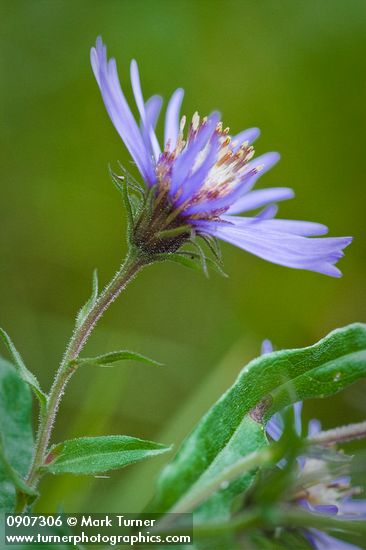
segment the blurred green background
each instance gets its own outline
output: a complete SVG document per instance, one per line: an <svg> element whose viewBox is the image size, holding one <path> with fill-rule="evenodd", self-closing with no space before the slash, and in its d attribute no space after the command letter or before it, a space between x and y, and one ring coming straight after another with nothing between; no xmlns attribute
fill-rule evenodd
<svg viewBox="0 0 366 550"><path fill-rule="evenodd" d="M255 125L263 130L256 151L279 150L283 161L260 181L260 187L275 185L295 187L297 198L280 206L280 217L319 221L329 225L332 235L352 235L356 238L340 265L345 277L339 280L273 265L225 244L223 249L228 280L213 274L210 279L171 264L147 268L105 316L87 347L90 353L128 347L164 362L163 369L130 363L114 369L87 369L79 371L68 388L55 429L54 441L86 434L123 433L177 444L209 406L233 380L242 365L258 353L261 340L269 337L278 348L310 345L335 327L365 318L365 194L364 157L366 121L366 38L366 4L364 0L282 0L118 0L1 0L1 215L0 324L8 331L45 388L49 387L73 324L75 312L89 294L92 270L97 266L103 284L114 273L125 251L125 219L119 195L110 182L106 166L119 160L129 167L129 158L106 113L89 65L89 50L100 33L117 60L122 84L130 99L129 60L134 56L139 62L145 96L160 92L165 98L179 85L186 89L183 113L190 115L196 110L204 114L217 107L234 133ZM142 508L153 490L154 477L166 457L111 474L109 479L65 477L45 479L39 510L52 511L61 501L67 511L134 511ZM306 403L306 416L318 415L327 427L365 417L365 384L359 384L333 399Z"/></svg>

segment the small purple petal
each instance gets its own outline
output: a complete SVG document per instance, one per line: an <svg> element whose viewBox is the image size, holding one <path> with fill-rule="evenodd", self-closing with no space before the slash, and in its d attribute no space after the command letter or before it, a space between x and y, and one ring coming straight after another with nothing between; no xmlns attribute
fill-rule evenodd
<svg viewBox="0 0 366 550"><path fill-rule="evenodd" d="M317 434L321 431L321 422L317 419L313 419L309 421L308 428L308 437L311 437Z"/></svg>
<svg viewBox="0 0 366 550"><path fill-rule="evenodd" d="M174 149L176 145L179 129L179 119L181 106L183 99L184 93L184 89L178 88L172 95L169 101L166 114L165 123L164 144L165 146L169 140L170 142L170 150Z"/></svg>
<svg viewBox="0 0 366 550"><path fill-rule="evenodd" d="M248 142L250 144L254 142L259 136L260 135L260 131L259 129L254 127L243 131L236 135L232 137L232 142L236 143L235 144L232 151L236 152L244 142Z"/></svg>
<svg viewBox="0 0 366 550"><path fill-rule="evenodd" d="M302 408L303 404L302 401L300 401L293 404L294 412L295 429L297 434L301 436L302 430L302 419L301 421Z"/></svg>
<svg viewBox="0 0 366 550"><path fill-rule="evenodd" d="M317 513L326 515L330 515L332 516L337 515L339 510L337 506L333 505L314 505L316 506L312 506L312 510Z"/></svg>
<svg viewBox="0 0 366 550"><path fill-rule="evenodd" d="M309 503L308 500L302 498L297 501L297 504L303 508L304 508L309 511L312 511L312 508Z"/></svg>
<svg viewBox="0 0 366 550"><path fill-rule="evenodd" d="M361 548L352 544L342 541L329 535L315 529L310 529L305 531L305 535L309 541L313 546L317 550L361 550Z"/></svg>
<svg viewBox="0 0 366 550"><path fill-rule="evenodd" d="M288 188L270 188L268 189L258 190L250 192L237 200L229 209L226 213L231 214L237 214L265 206L266 204L294 198L294 193L292 189Z"/></svg>
<svg viewBox="0 0 366 550"><path fill-rule="evenodd" d="M277 441L281 436L284 428L284 424L283 417L281 413L275 413L271 418L267 424L266 427L267 434L273 439ZM297 434L300 435L302 431L302 423L301 419L302 405L301 401L292 405L294 411L295 429Z"/></svg>
<svg viewBox="0 0 366 550"><path fill-rule="evenodd" d="M261 348L261 355L267 354L273 352L273 346L271 341L267 339L266 339L264 340L263 340Z"/></svg>
<svg viewBox="0 0 366 550"><path fill-rule="evenodd" d="M268 422L266 426L266 431L267 433L273 440L278 441L282 435L284 427L283 418L281 414L279 413L275 413Z"/></svg>
<svg viewBox="0 0 366 550"><path fill-rule="evenodd" d="M274 204L268 206L258 213L255 219L256 221L252 223L255 223L260 222L272 219L275 217L278 211L278 206Z"/></svg>

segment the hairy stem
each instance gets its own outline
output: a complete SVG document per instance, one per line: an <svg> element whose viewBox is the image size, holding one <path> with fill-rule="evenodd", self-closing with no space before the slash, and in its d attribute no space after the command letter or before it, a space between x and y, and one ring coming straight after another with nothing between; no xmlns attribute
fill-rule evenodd
<svg viewBox="0 0 366 550"><path fill-rule="evenodd" d="M151 261L137 249L133 249L128 254L120 269L101 293L95 303L81 323L74 330L50 391L45 413L41 418L35 448L33 462L26 482L32 489L36 489L41 475L40 468L44 464L52 430L59 405L68 382L77 367L69 363L77 358L100 318L110 305L141 269Z"/></svg>
<svg viewBox="0 0 366 550"><path fill-rule="evenodd" d="M325 431L320 432L314 435L307 440L312 444L325 445L333 445L338 443L342 443L358 439L366 438L366 421L363 422L351 424L344 426Z"/></svg>

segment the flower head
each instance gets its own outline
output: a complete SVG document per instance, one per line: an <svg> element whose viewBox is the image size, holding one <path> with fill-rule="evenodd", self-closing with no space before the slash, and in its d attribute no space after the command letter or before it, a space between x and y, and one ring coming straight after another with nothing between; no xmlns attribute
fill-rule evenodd
<svg viewBox="0 0 366 550"><path fill-rule="evenodd" d="M300 456L298 460L298 473L296 477L296 486L291 497L291 502L306 509L312 513L333 516L352 521L366 519L366 500L354 499L355 495L359 494L360 489L351 486L351 481L349 475L335 475L326 458L313 458ZM305 536L316 550L325 550L331 548L335 550L360 550L356 546L337 539L316 529L306 529ZM275 442L281 437L284 427L284 422L281 413L276 413L269 421L266 428L267 433ZM295 427L299 436L302 431L302 423L301 419L302 403L298 402L294 406ZM318 420L311 420L308 427L308 436L311 437L320 432L322 426ZM279 467L283 467L283 461L280 461Z"/></svg>
<svg viewBox="0 0 366 550"><path fill-rule="evenodd" d="M131 83L140 120L138 125L120 86L115 60L107 58L106 47L98 37L95 48L91 49L91 64L107 110L112 121L133 159L148 189L152 189L153 195L151 215L148 224L139 223L135 233L135 243L149 252L174 252L192 235L216 237L233 244L271 262L295 268L314 271L333 276L342 275L334 265L343 255L342 251L351 241L350 237L332 238L308 238L323 235L327 232L326 226L316 223L274 219L277 211L276 203L293 197L293 190L283 187L253 190L256 181L280 159L278 153L270 152L255 158L252 144L259 134L258 128L246 130L232 137L228 128L224 127L217 111L202 119L196 112L190 121L184 116L180 119L180 110L183 98L183 89L176 89L167 106L165 121L164 144L161 148L155 131L162 104L162 97L155 95L145 101L142 93L138 69L135 60L131 64ZM263 208L260 212L248 217L236 216L239 214Z"/></svg>

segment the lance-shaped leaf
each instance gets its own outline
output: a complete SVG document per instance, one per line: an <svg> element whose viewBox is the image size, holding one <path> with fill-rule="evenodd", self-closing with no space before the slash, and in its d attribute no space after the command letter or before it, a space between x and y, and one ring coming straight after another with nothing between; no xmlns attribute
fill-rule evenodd
<svg viewBox="0 0 366 550"><path fill-rule="evenodd" d="M75 474L95 474L104 472L115 469L122 468L140 461L146 458L155 456L161 454L170 450L170 447L157 443L128 436L118 435L109 435L111 436L90 437L86 437L65 441L52 447L46 460L44 470L54 474L70 473Z"/></svg>
<svg viewBox="0 0 366 550"><path fill-rule="evenodd" d="M92 292L90 297L87 301L81 308L78 313L76 319L76 327L80 326L96 302L98 297L98 278L97 271L96 268L93 272L92 281Z"/></svg>
<svg viewBox="0 0 366 550"><path fill-rule="evenodd" d="M37 379L33 373L28 370L20 354L15 347L11 339L7 333L0 327L0 335L4 342L12 359L13 363L17 370L21 378L28 384L29 384L32 390L39 401L42 413L44 411L47 401L47 396L42 390Z"/></svg>
<svg viewBox="0 0 366 550"><path fill-rule="evenodd" d="M24 479L22 478L9 461L7 455L6 451L4 447L2 435L0 431L0 462L3 473L7 476L8 480L11 481L15 488L24 493L32 496L37 494L36 490L27 485Z"/></svg>
<svg viewBox="0 0 366 550"><path fill-rule="evenodd" d="M0 357L0 432L1 442L0 465L0 512L10 512L14 510L15 496L15 485L20 485L23 477L27 474L33 454L32 415L32 401L30 389L13 366Z"/></svg>
<svg viewBox="0 0 366 550"><path fill-rule="evenodd" d="M117 351L111 352L97 356L88 358L79 358L71 362L71 364L81 366L90 366L88 365L97 366L108 367L113 366L115 362L130 360L141 362L156 366L162 366L162 364L156 361L138 353L126 350L121 350Z"/></svg>
<svg viewBox="0 0 366 550"><path fill-rule="evenodd" d="M251 362L242 370L234 384L205 415L184 442L174 459L163 471L158 481L157 494L149 510L161 513L174 509L183 510L179 503L188 499L190 494L203 490L222 470L242 457L267 445L264 429L265 422L273 413L289 403L308 398L321 397L334 394L359 379L366 376L366 325L355 324L334 331L315 345L303 349L285 350L264 355ZM197 518L227 518L235 496L249 486L253 478L253 473L225 485L199 508Z"/></svg>

